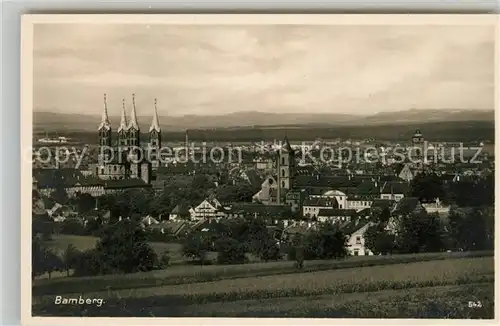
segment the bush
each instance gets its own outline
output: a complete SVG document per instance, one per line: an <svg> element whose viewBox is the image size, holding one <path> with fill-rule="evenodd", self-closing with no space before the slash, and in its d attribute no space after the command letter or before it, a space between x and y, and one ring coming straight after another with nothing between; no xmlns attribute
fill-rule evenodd
<svg viewBox="0 0 500 326"><path fill-rule="evenodd" d="M88 275L141 272L148 271L160 268L161 264L156 253L147 241L147 236L137 223L129 221L122 221L122 222L109 226L103 230L101 238L94 249L84 252L81 256L76 265L75 274L79 276Z"/></svg>
<svg viewBox="0 0 500 326"><path fill-rule="evenodd" d="M160 258L160 263L162 268L168 267L170 265L171 257L170 253L168 250L163 252Z"/></svg>
<svg viewBox="0 0 500 326"><path fill-rule="evenodd" d="M232 238L227 237L220 240L216 243L216 248L218 253L217 262L220 264L240 264L245 262L246 260L245 250L245 246L236 240Z"/></svg>

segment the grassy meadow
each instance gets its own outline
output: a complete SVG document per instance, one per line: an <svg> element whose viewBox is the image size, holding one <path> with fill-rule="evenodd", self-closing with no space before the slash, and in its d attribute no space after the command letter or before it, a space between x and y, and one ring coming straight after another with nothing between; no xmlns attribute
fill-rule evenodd
<svg viewBox="0 0 500 326"><path fill-rule="evenodd" d="M91 249L95 246L99 239L98 237L90 236L66 235L58 234L60 235L53 235L51 240L46 243L53 249L58 252L62 252L71 244L81 251ZM164 252L169 250L171 257L173 263L183 262L185 259L182 255L182 245L178 243L151 242L151 245L157 254L161 255Z"/></svg>
<svg viewBox="0 0 500 326"><path fill-rule="evenodd" d="M296 270L291 262L286 261L228 266L211 265L207 266L178 265L164 270L144 273L77 278L61 278L50 280L36 280L33 286L33 314L41 316L123 316L166 317L185 316L210 317L316 317L455 318L493 318L494 268L492 252L446 253L382 256L362 256L332 261L306 261L304 270ZM100 307L85 305L54 305L55 295L67 297L103 298L105 303ZM481 302L482 307L468 308L468 301Z"/></svg>

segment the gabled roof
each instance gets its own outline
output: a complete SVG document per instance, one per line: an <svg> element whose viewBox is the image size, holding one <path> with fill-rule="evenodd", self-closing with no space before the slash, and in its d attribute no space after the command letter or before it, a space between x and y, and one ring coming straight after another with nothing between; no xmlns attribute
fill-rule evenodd
<svg viewBox="0 0 500 326"><path fill-rule="evenodd" d="M338 208L339 206L337 199L335 197L331 198L317 197L310 197L306 199L305 198L303 205L304 206L323 207L327 207Z"/></svg>
<svg viewBox="0 0 500 326"><path fill-rule="evenodd" d="M266 215L271 215L282 216L290 213L291 211L290 206L286 205L266 205L254 203L235 203L231 206L230 211L234 213L240 213L255 214L263 216Z"/></svg>
<svg viewBox="0 0 500 326"><path fill-rule="evenodd" d="M361 217L351 219L347 224L342 225L340 229L347 235L351 235L356 232L362 228L363 228L372 222L373 221L369 218Z"/></svg>
<svg viewBox="0 0 500 326"><path fill-rule="evenodd" d="M54 188L60 186L67 188L73 187L78 185L83 186L103 186L103 180L96 178L92 176L86 176L82 174L79 170L71 168L63 168L61 169L33 169L33 177L37 180L38 188L42 189L47 188Z"/></svg>
<svg viewBox="0 0 500 326"><path fill-rule="evenodd" d="M104 189L121 188L130 188L145 187L143 188L151 187L151 185L146 183L144 180L135 178L131 178L127 179L123 179L113 180L114 179L106 180L104 182Z"/></svg>
<svg viewBox="0 0 500 326"><path fill-rule="evenodd" d="M374 199L370 208L381 208L379 209L389 208L393 207L393 206L395 202L394 200L382 199Z"/></svg>
<svg viewBox="0 0 500 326"><path fill-rule="evenodd" d="M382 187L380 192L382 193L380 194L407 194L409 190L409 186L408 183L404 182L399 182L395 181L397 182L385 182Z"/></svg>
<svg viewBox="0 0 500 326"><path fill-rule="evenodd" d="M357 187L349 188L348 195L351 198L357 198L374 197L378 197L380 194L380 190L378 186L378 183L369 181L364 181L366 182L363 182L359 185Z"/></svg>
<svg viewBox="0 0 500 326"><path fill-rule="evenodd" d="M413 212L417 208L420 203L418 198L414 197L404 197L406 198L402 198L399 202L396 202L392 210L393 215L394 214L407 214Z"/></svg>
<svg viewBox="0 0 500 326"><path fill-rule="evenodd" d="M189 209L190 209L188 204L186 203L180 203L176 205L172 211L171 214L184 215L189 215L190 213Z"/></svg>
<svg viewBox="0 0 500 326"><path fill-rule="evenodd" d="M315 167L311 165L306 165L304 166L297 166L295 170L296 175L314 176L315 175L319 173L319 172L316 167Z"/></svg>
<svg viewBox="0 0 500 326"><path fill-rule="evenodd" d="M294 187L299 188L305 188L316 187L336 189L343 187L354 187L360 184L362 181L352 179L348 176L324 176L320 175L314 176L304 176L300 175L295 177L294 182Z"/></svg>
<svg viewBox="0 0 500 326"><path fill-rule="evenodd" d="M251 186L256 187L260 187L263 182L263 180L257 171L253 169L249 169L244 172L246 175Z"/></svg>
<svg viewBox="0 0 500 326"><path fill-rule="evenodd" d="M332 217L345 217L349 216L350 217L357 216L357 214L356 210L352 209L320 209L318 213L318 216Z"/></svg>

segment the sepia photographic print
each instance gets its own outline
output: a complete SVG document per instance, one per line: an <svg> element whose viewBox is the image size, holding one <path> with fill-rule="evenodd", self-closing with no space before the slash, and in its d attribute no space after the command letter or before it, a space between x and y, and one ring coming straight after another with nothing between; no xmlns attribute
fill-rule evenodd
<svg viewBox="0 0 500 326"><path fill-rule="evenodd" d="M121 317L119 324L140 316L139 324L148 324L166 317L298 318L397 319L494 319L494 258L495 96L496 16L474 15L25 15L22 27L22 277L23 317L30 322L57 321L62 317ZM62 324L80 322L75 318L59 320Z"/></svg>

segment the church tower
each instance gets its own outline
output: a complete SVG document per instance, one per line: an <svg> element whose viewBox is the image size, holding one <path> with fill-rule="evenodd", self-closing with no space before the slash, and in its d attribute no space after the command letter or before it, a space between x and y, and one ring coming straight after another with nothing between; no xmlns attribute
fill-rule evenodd
<svg viewBox="0 0 500 326"><path fill-rule="evenodd" d="M422 170L423 168L423 164L426 160L424 150L424 139L422 133L417 129L415 133L412 137L412 154L413 154L411 158L414 163L417 170Z"/></svg>
<svg viewBox="0 0 500 326"><path fill-rule="evenodd" d="M285 135L285 138L280 149L278 153L277 171L278 191L277 197L278 204L283 203L286 194L292 187L293 179L295 172L295 153L289 142L287 137Z"/></svg>
<svg viewBox="0 0 500 326"><path fill-rule="evenodd" d="M134 146L139 147L140 145L140 129L137 120L136 110L135 99L135 94L132 94L132 111L130 117L130 121L128 127L128 134L129 146L133 147Z"/></svg>
<svg viewBox="0 0 500 326"><path fill-rule="evenodd" d="M157 111L157 101L155 98L154 103L154 111L152 123L149 129L149 159L152 165L152 167L155 171L159 166L160 164L159 151L161 147L161 130L159 125L159 121Z"/></svg>
<svg viewBox="0 0 500 326"><path fill-rule="evenodd" d="M100 124L98 128L99 146L99 150L98 159L101 165L110 158L111 154L111 150L112 141L111 136L112 132L107 110L107 103L106 94L104 94L104 110L103 110Z"/></svg>
<svg viewBox="0 0 500 326"><path fill-rule="evenodd" d="M122 108L120 124L117 130L118 134L118 143L119 147L123 148L128 146L128 125L125 108L125 99L122 99Z"/></svg>

